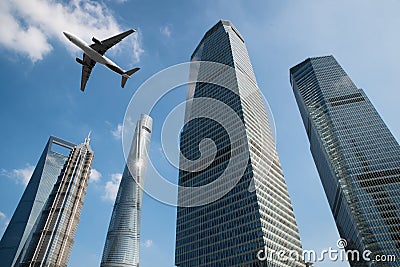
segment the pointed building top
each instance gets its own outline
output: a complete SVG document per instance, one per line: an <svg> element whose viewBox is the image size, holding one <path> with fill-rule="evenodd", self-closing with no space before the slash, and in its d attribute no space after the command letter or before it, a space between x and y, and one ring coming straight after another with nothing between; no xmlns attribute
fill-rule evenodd
<svg viewBox="0 0 400 267"><path fill-rule="evenodd" d="M89 131L88 135L85 139L84 144L89 145L90 139L91 131Z"/></svg>
<svg viewBox="0 0 400 267"><path fill-rule="evenodd" d="M221 19L212 27L207 31L201 40L199 44L194 51L191 57L191 59L193 59L195 55L202 45L205 39L206 39L214 33L218 28L226 26L230 27L233 31L241 40L244 44L244 39L237 29L236 28L232 23L231 21L227 20Z"/></svg>

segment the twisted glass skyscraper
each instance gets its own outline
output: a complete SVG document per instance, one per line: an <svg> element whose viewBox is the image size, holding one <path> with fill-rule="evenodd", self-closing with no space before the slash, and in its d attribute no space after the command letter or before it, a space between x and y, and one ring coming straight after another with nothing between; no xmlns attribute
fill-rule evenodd
<svg viewBox="0 0 400 267"><path fill-rule="evenodd" d="M152 128L152 120L150 116L143 114L137 123L130 151L128 157L115 202L105 244L101 263L101 267L131 267L139 267L140 230L140 225L143 189L146 169Z"/></svg>
<svg viewBox="0 0 400 267"><path fill-rule="evenodd" d="M400 256L400 147L395 139L361 88L357 88L342 68L332 56L327 56L308 59L290 69L290 79L293 90L310 143L310 148L316 165L332 212L341 237L348 241L347 249L357 249L361 252L367 250L372 251L370 262L356 261L351 262L351 266L398 266L397 262L374 262L376 255L395 255L398 261Z"/></svg>
<svg viewBox="0 0 400 267"><path fill-rule="evenodd" d="M204 192L192 194L181 187L178 196L176 247L175 264L183 267L202 266L305 266L300 260L281 261L271 254L279 250L292 250L301 255L302 250L297 225L273 139L269 120L266 114L262 96L258 87L243 38L231 22L222 20L207 32L192 55L191 60L194 64L190 75L195 84L189 84L188 99L185 114L185 125L181 134L180 145L181 153L179 179L179 186L187 188L199 188L210 185ZM199 64L194 63L200 60Z"/></svg>

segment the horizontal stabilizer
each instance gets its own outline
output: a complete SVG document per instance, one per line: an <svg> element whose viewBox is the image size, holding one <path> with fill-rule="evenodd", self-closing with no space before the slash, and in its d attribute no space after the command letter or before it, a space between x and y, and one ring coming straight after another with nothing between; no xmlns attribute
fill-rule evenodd
<svg viewBox="0 0 400 267"><path fill-rule="evenodd" d="M129 70L125 72L122 76L121 85L121 86L123 89L126 83L128 78L131 78L129 77L140 69L141 68L136 68Z"/></svg>
<svg viewBox="0 0 400 267"><path fill-rule="evenodd" d="M136 68L129 70L124 73L127 74L129 76L130 76L139 70L141 68Z"/></svg>

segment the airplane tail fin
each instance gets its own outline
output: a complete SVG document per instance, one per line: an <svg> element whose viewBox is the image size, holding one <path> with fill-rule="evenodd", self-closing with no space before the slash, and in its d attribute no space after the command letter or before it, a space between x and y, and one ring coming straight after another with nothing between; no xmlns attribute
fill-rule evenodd
<svg viewBox="0 0 400 267"><path fill-rule="evenodd" d="M135 68L127 71L123 74L122 75L121 86L123 89L126 83L128 78L131 78L129 77L141 68Z"/></svg>

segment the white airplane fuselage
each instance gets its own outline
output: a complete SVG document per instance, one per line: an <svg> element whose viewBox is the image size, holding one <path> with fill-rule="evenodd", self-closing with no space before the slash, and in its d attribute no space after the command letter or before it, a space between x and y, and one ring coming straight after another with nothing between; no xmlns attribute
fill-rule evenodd
<svg viewBox="0 0 400 267"><path fill-rule="evenodd" d="M84 51L84 53L88 56L93 60L107 67L117 73L122 75L126 75L124 70L122 69L115 63L111 60L105 56L100 54L89 46L87 43L78 37L72 34L67 32L63 32L67 39Z"/></svg>

